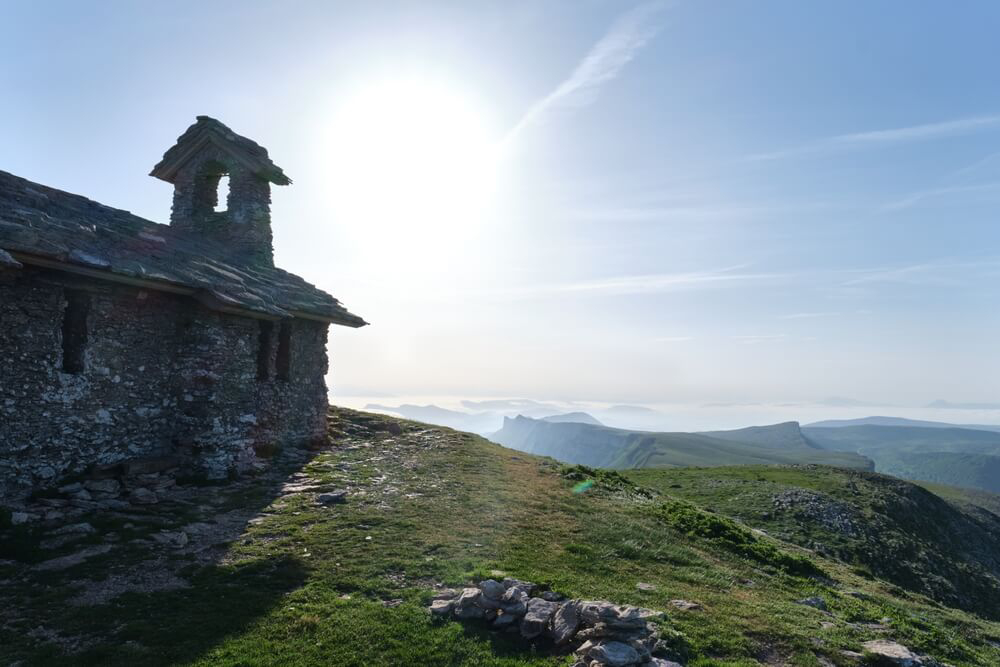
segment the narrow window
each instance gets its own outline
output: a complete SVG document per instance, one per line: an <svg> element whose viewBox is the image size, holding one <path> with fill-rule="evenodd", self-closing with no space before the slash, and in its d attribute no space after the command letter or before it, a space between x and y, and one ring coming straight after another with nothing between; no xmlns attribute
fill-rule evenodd
<svg viewBox="0 0 1000 667"><path fill-rule="evenodd" d="M286 381L290 380L291 354L291 323L288 321L282 321L279 327L278 344L276 363L276 371L278 379Z"/></svg>
<svg viewBox="0 0 1000 667"><path fill-rule="evenodd" d="M67 373L78 374L84 372L85 362L85 353L88 335L87 326L87 319L90 307L90 298L87 293L77 290L65 289L66 306L63 314L62 335L63 356L62 361L62 370Z"/></svg>
<svg viewBox="0 0 1000 667"><path fill-rule="evenodd" d="M216 201L214 207L214 212L225 212L228 208L228 201L230 189L229 175L224 174L219 177L217 190L216 193Z"/></svg>
<svg viewBox="0 0 1000 667"><path fill-rule="evenodd" d="M258 381L266 381L270 380L270 365L272 353L272 346L273 324L269 321L261 320L259 323L259 329L257 359L257 377Z"/></svg>

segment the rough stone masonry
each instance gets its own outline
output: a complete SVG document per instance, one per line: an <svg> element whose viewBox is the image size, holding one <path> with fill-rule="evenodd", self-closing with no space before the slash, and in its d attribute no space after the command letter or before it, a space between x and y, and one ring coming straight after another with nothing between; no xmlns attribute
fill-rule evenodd
<svg viewBox="0 0 1000 667"><path fill-rule="evenodd" d="M73 476L153 458L169 458L194 471L218 479L255 463L257 450L323 438L326 425L327 328L331 324L358 327L366 324L327 293L273 265L269 186L291 183L264 148L209 117L199 116L150 174L175 186L170 225L163 225L0 171L0 502ZM231 180L227 202L218 201L221 179Z"/></svg>

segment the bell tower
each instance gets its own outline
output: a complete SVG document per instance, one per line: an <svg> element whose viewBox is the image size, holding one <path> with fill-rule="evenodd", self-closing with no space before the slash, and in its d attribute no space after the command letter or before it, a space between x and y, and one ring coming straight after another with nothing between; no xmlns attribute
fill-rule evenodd
<svg viewBox="0 0 1000 667"><path fill-rule="evenodd" d="M196 120L166 153L149 174L174 185L174 191L170 222L171 226L204 236L225 245L235 262L273 266L273 254L270 212L270 185L289 185L292 181L269 159L267 150L253 141L237 134L221 122L207 116L198 116ZM220 198L220 186L224 179L229 181L228 195Z"/></svg>

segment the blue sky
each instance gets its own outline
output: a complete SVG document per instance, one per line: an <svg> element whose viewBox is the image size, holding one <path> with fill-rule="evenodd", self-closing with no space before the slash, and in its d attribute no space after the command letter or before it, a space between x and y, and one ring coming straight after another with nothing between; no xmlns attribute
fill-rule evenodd
<svg viewBox="0 0 1000 667"><path fill-rule="evenodd" d="M197 114L210 114L263 144L296 182L272 195L277 261L327 289L373 323L367 329L332 333L333 394L501 395L617 402L813 401L839 395L879 404L918 405L937 399L983 403L1000 396L1000 313L1000 86L996 85L1000 7L997 3L827 2L294 2L61 3L0 0L0 169L166 222L170 187L145 174Z"/></svg>

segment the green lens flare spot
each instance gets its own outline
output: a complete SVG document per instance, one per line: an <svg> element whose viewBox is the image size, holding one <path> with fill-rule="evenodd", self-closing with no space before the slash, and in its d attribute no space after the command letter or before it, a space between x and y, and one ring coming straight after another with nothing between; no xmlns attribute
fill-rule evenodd
<svg viewBox="0 0 1000 667"><path fill-rule="evenodd" d="M593 480L586 480L581 482L573 486L572 492L577 494L585 492L595 485Z"/></svg>

